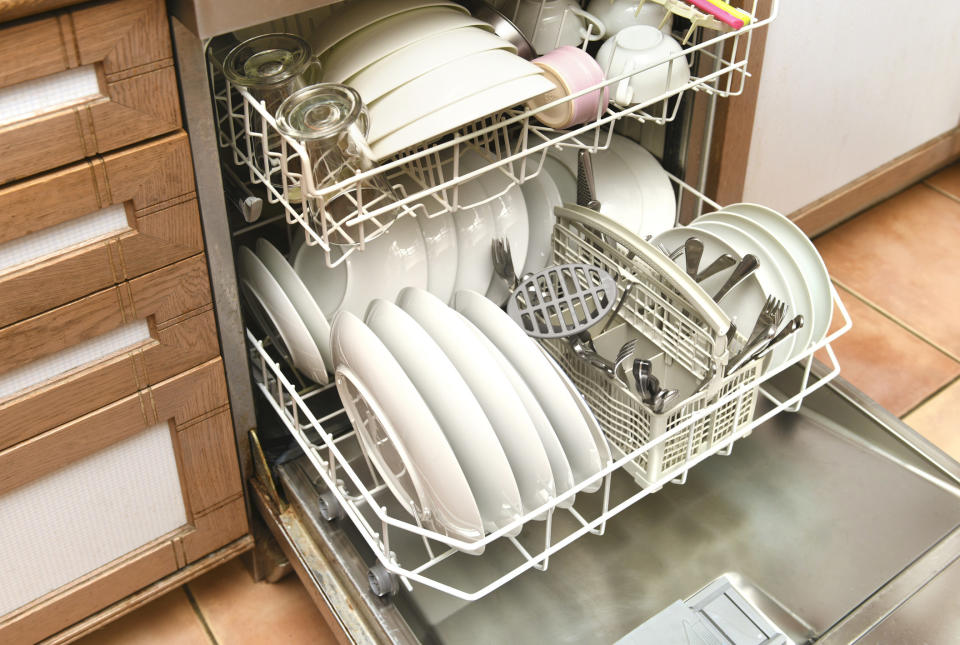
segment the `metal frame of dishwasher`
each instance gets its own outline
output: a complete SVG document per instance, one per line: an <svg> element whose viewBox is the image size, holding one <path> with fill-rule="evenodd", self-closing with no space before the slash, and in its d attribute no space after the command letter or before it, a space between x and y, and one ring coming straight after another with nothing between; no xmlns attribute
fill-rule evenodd
<svg viewBox="0 0 960 645"><path fill-rule="evenodd" d="M209 36L306 9L328 1L286 0L269 6L253 3L221 3L173 0L171 24L187 129L190 136L213 293L242 473L248 484L246 495L252 523L262 539L269 530L329 623L340 626L338 636L344 643L418 642L419 637L404 614L403 600L382 600L369 591L367 577L369 561L357 550L344 529L322 520L311 472L294 461L279 468L279 477L288 505L280 509L272 492L257 481L247 432L257 424L243 324L241 319L231 240L202 39L196 35ZM811 398L841 417L833 421L840 427L870 419L871 441L889 452L892 459L946 489L960 485L960 465L839 378ZM848 643L861 639L917 597L938 574L948 571L960 555L960 527L953 528L851 611L815 636L819 643ZM714 100L708 102L708 123L712 122ZM710 129L706 129L704 145L709 146ZM701 180L705 178L705 168L699 168ZM777 426L777 417L766 425ZM855 421L842 416L858 415ZM772 431L763 426L758 432Z"/></svg>

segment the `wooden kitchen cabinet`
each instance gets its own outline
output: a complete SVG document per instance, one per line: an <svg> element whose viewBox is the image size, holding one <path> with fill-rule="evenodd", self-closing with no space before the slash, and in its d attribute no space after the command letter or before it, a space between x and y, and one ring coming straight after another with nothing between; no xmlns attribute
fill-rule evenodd
<svg viewBox="0 0 960 645"><path fill-rule="evenodd" d="M0 643L67 642L252 547L232 417L229 405L188 138L181 128L180 103L163 0L109 0L69 6L37 15L19 5L12 10L17 19L0 25L0 92L11 101L0 102L0 284L0 579ZM0 0L0 21L11 10Z"/></svg>

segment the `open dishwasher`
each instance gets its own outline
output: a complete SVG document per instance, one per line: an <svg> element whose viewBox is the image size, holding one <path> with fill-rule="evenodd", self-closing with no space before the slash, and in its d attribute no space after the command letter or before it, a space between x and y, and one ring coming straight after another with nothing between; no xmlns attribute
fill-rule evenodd
<svg viewBox="0 0 960 645"><path fill-rule="evenodd" d="M174 2L173 32L194 156L231 403L250 502L344 642L615 642L679 599L689 598L721 575L792 642L851 642L880 633L943 636L957 628L948 616L933 624L925 617L939 587L955 575L960 507L956 464L837 378L839 368L829 344L851 324L842 303L831 288L831 300L844 324L768 374L756 367L730 379L716 374L707 392L662 427L632 443L619 443L607 465L567 497L592 486L596 492L567 507L562 499L537 510L547 521L519 521L483 537L481 557L461 553L457 543L409 521L370 466L333 385L312 385L294 369L267 316L242 313L234 266L234 245L262 235L287 252L297 243L318 246L334 265L333 240L347 235L358 254L386 228L384 217L392 207L413 218L415 202L433 196L439 210L458 211L459 186L473 177L495 172L520 185L537 178L551 149L598 152L609 148L615 131L655 149L669 173L680 219L721 208L703 193L704 169L688 167L691 146L698 148L701 167L709 157L710 129L691 143L692 95L707 96L709 124L716 101L743 91L752 33L775 17L777 3L754 3L751 23L734 32L714 28L679 2L674 30L695 73L687 82L645 102L601 112L576 128L553 129L535 119L536 110L513 108L471 124L438 144L417 147L358 174L404 186L399 206L355 203L361 236L349 236L323 205L340 186L316 186L300 168L310 167L309 149L277 133L274 117L249 92L233 89L218 68L232 33L269 20L298 22L292 16L319 3L290 1L270 6ZM723 328L699 342L679 345L671 360L689 361L691 373L709 380L705 361L717 353ZM445 170L444 150L481 149L492 161L484 168ZM555 239L555 253L590 239L591 230L573 215L564 245ZM633 307L640 326L645 310L688 312L689 303L657 300L657 307ZM652 330L690 329L691 322L660 315ZM609 239L602 233L578 255L584 260ZM634 248L619 259L630 263L643 250ZM593 407L605 395L584 393ZM829 367L812 358L823 349ZM668 293L654 284L648 293Z"/></svg>

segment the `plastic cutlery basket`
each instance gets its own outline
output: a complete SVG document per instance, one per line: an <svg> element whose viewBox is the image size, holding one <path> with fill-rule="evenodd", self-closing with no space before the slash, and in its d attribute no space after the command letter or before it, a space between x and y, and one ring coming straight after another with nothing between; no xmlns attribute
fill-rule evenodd
<svg viewBox="0 0 960 645"><path fill-rule="evenodd" d="M642 337L636 356L641 358L643 350L656 353L664 387L680 389L679 397L661 414L654 413L632 389L611 378L576 355L565 340L542 340L543 345L573 379L600 423L612 447L622 456L634 455L624 467L644 487L672 471L682 472L683 464L725 440L753 419L763 361L756 360L726 377L722 374L730 356L726 335L732 322L702 288L661 252L631 232L595 211L570 204L557 208L553 242L555 263L584 263L598 266L617 278L619 297L630 282L634 284L609 331L594 338L600 353L612 356L623 341ZM709 374L707 384L698 392L694 391ZM664 435L669 435L651 448L648 444ZM606 337L613 335L604 350L601 346Z"/></svg>

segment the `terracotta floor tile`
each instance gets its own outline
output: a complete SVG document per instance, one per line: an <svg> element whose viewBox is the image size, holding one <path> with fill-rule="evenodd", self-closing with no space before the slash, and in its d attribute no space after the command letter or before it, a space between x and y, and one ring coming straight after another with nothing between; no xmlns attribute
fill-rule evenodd
<svg viewBox="0 0 960 645"><path fill-rule="evenodd" d="M211 645L211 641L182 588L177 588L112 623L77 641L75 645Z"/></svg>
<svg viewBox="0 0 960 645"><path fill-rule="evenodd" d="M852 329L831 344L841 368L841 376L852 383L897 416L901 416L938 389L960 374L960 364L891 321L843 289L838 289L840 297L846 306L853 324ZM830 333L841 327L843 321L839 311L835 310ZM822 361L828 362L825 351L821 350L816 356Z"/></svg>
<svg viewBox="0 0 960 645"><path fill-rule="evenodd" d="M914 428L921 434L955 459L960 460L960 428L957 423L957 415L960 408L960 381L956 381L951 385L904 418L905 423Z"/></svg>
<svg viewBox="0 0 960 645"><path fill-rule="evenodd" d="M936 173L924 181L924 183L931 185L959 199L960 199L960 161Z"/></svg>
<svg viewBox="0 0 960 645"><path fill-rule="evenodd" d="M277 584L254 583L240 559L236 558L188 584L210 629L220 645L240 645L270 643L323 645L336 643L336 639L295 575L289 575Z"/></svg>
<svg viewBox="0 0 960 645"><path fill-rule="evenodd" d="M834 278L880 308L913 328L952 355L960 357L960 302L957 278L960 274L960 203L922 185L917 185L878 205L814 241Z"/></svg>

